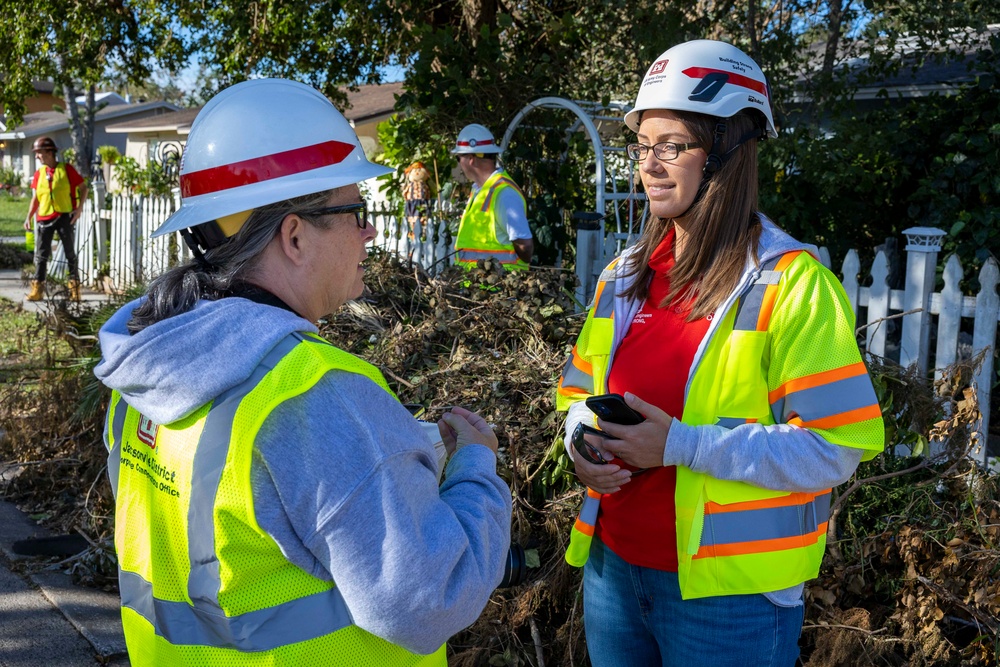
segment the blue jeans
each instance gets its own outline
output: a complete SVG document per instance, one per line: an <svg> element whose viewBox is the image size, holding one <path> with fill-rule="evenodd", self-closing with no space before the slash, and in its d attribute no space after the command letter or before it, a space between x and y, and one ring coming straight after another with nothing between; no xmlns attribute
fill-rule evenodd
<svg viewBox="0 0 1000 667"><path fill-rule="evenodd" d="M687 667L706 665L713 667L793 667L799 655L798 640L803 621L804 606L778 607L762 595L738 595L682 600L677 574L628 564L595 538L584 571L584 621L587 645L593 667L642 667L646 666Z"/></svg>

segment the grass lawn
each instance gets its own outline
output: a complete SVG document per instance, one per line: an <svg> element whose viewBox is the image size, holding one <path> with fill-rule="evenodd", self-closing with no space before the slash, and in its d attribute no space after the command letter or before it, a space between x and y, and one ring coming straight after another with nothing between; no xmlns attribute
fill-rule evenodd
<svg viewBox="0 0 1000 667"><path fill-rule="evenodd" d="M30 201L30 197L14 198L7 195L0 195L0 237L5 236L24 236L23 223L28 211Z"/></svg>

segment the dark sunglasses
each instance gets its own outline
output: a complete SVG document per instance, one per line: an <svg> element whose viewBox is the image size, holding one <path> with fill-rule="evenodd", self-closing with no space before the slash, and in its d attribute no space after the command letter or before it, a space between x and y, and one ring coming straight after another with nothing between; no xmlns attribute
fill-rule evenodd
<svg viewBox="0 0 1000 667"><path fill-rule="evenodd" d="M365 202L359 202L357 203L335 206L318 209L303 211L301 215L314 216L354 213L358 228L364 230L367 226L367 207Z"/></svg>

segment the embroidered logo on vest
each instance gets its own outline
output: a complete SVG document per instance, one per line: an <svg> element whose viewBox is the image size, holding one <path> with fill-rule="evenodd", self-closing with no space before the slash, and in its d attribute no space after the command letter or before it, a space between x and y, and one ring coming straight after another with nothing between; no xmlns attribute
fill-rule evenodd
<svg viewBox="0 0 1000 667"><path fill-rule="evenodd" d="M144 416L140 415L140 419L137 429L137 438L152 449L155 449L155 442L158 429L158 425L153 422Z"/></svg>

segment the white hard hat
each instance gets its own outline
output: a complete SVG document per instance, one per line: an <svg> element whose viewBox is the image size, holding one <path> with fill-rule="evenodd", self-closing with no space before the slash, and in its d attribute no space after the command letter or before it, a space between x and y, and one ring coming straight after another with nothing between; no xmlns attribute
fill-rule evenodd
<svg viewBox="0 0 1000 667"><path fill-rule="evenodd" d="M281 79L257 79L233 85L213 97L198 114L193 123L183 155L180 173L181 207L153 233L154 237L192 227L234 214L297 197L345 186L392 172L389 168L368 162L355 131L343 115L318 90L298 82Z"/></svg>
<svg viewBox="0 0 1000 667"><path fill-rule="evenodd" d="M624 122L632 131L638 131L641 111L657 109L688 111L723 118L731 117L744 109L755 109L764 116L768 136L777 137L771 110L770 89L765 77L757 63L735 46L723 42L708 40L694 40L676 46L663 53L649 68L642 82L633 109L625 115Z"/></svg>
<svg viewBox="0 0 1000 667"><path fill-rule="evenodd" d="M497 143L492 133L483 125L474 123L466 126L459 132L452 154L496 154L501 152L501 148Z"/></svg>

